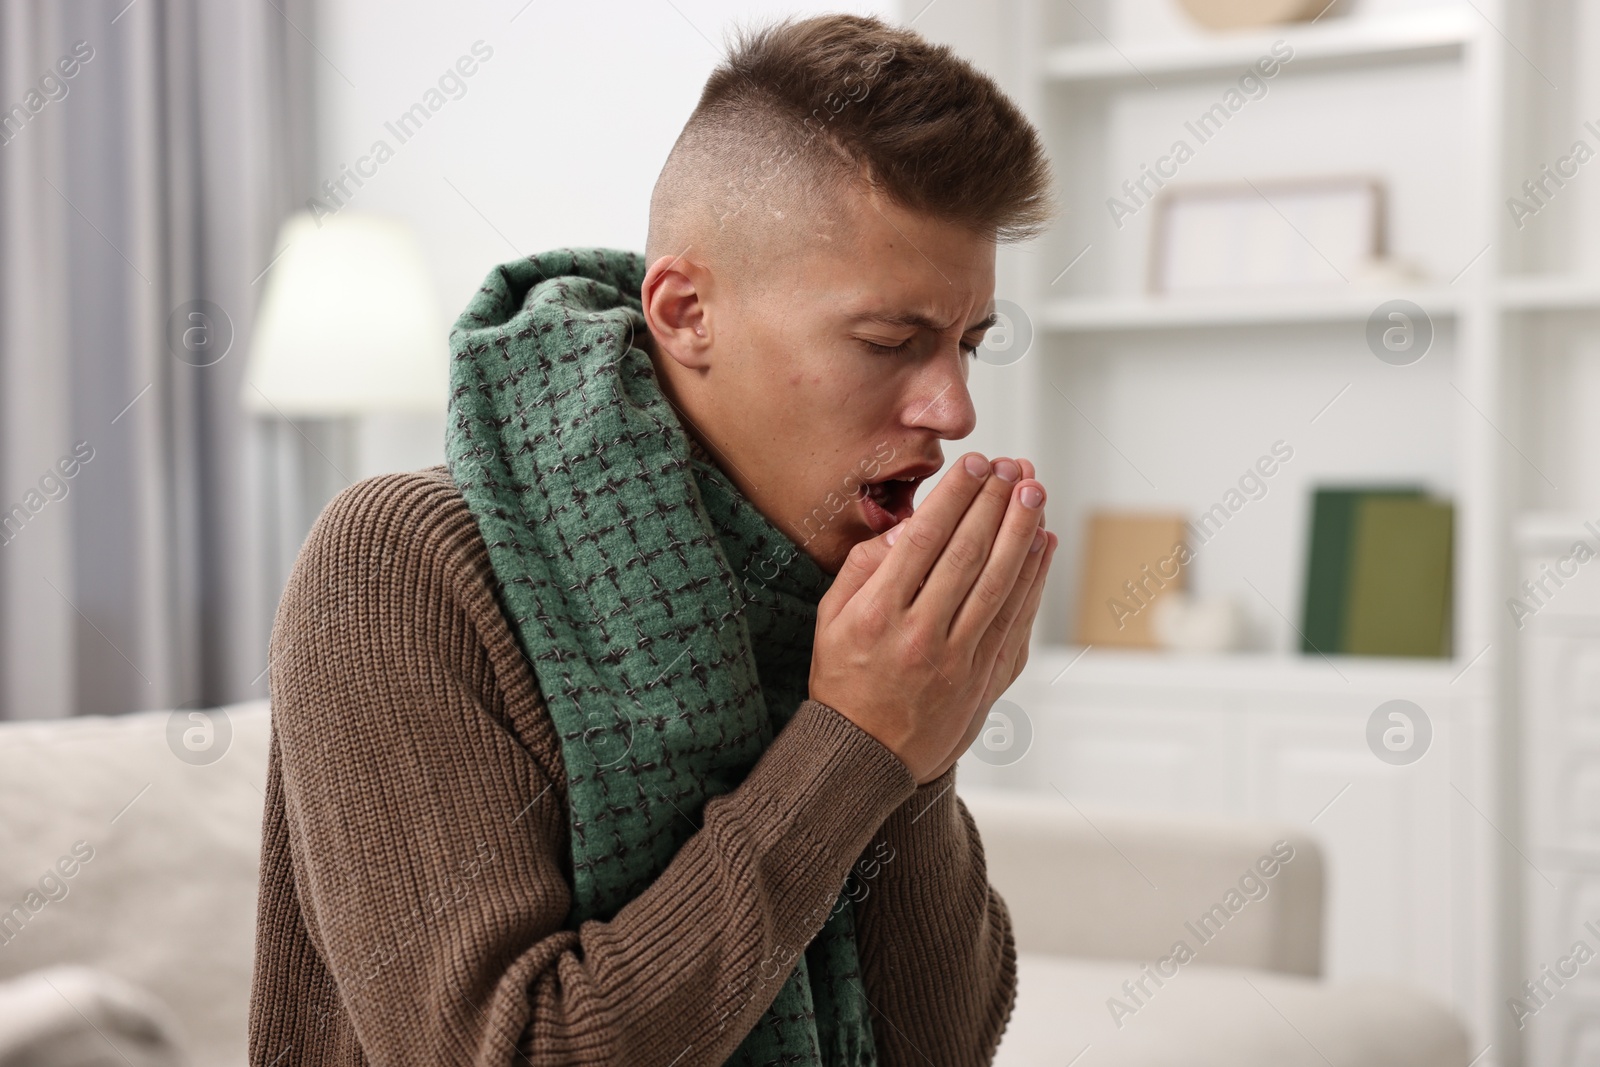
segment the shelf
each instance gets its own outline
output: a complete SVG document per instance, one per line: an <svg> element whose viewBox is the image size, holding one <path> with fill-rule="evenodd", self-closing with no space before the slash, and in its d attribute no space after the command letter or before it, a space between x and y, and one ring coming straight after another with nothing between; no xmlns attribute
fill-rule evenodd
<svg viewBox="0 0 1600 1067"><path fill-rule="evenodd" d="M1045 77L1058 83L1087 83L1146 82L1160 76L1171 79L1201 77L1213 74L1235 75L1268 53L1274 41L1287 40L1295 52L1287 69L1299 70L1309 66L1350 66L1456 57L1478 31L1475 14L1465 9L1437 9L1384 18L1335 20L1307 26L1278 26L1268 32L1237 33L1170 43L1115 46L1103 43L1064 46L1046 52L1044 63Z"/></svg>
<svg viewBox="0 0 1600 1067"><path fill-rule="evenodd" d="M1396 695L1449 688L1459 676L1461 689L1471 685L1473 674L1485 668L1484 662L1431 659L1243 653L1188 655L1167 652L1040 645L1031 654L1024 674L1030 682L1059 690L1086 687L1179 689L1192 692L1389 693Z"/></svg>
<svg viewBox="0 0 1600 1067"><path fill-rule="evenodd" d="M1509 310L1600 310L1600 278L1577 276L1546 275L1514 277L1503 279L1499 289L1501 306Z"/></svg>
<svg viewBox="0 0 1600 1067"><path fill-rule="evenodd" d="M1045 330L1061 333L1085 333L1175 329L1201 327L1248 327L1279 324L1363 323L1382 302L1399 297L1412 300L1436 319L1454 317L1462 298L1455 291L1434 289L1413 291L1352 287L1320 291L1264 292L1252 295L1230 293L1213 297L1132 297L1063 299L1047 303L1040 323Z"/></svg>
<svg viewBox="0 0 1600 1067"><path fill-rule="evenodd" d="M1586 523L1595 522L1595 517L1579 511L1526 511L1515 515L1512 525L1513 532L1512 539L1518 551L1525 553L1552 555L1563 553L1578 539L1591 540L1595 536L1586 527Z"/></svg>
<svg viewBox="0 0 1600 1067"><path fill-rule="evenodd" d="M1266 326L1284 324L1320 324L1364 321L1379 304L1394 298L1410 299L1438 320L1455 316L1466 298L1456 290L1436 288L1407 291L1373 287L1352 286L1323 290L1263 291L1258 294L1223 293L1210 297L1187 296L1175 297L1144 296L1071 298L1049 301L1041 318L1042 329L1059 333L1085 333ZM1600 311L1600 277L1548 275L1505 278L1495 287L1499 306L1508 311Z"/></svg>

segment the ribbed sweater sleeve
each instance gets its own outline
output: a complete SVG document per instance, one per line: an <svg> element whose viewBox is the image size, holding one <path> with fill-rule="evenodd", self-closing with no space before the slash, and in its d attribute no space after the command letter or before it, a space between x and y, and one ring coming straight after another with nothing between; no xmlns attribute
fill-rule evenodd
<svg viewBox="0 0 1600 1067"><path fill-rule="evenodd" d="M1016 999L1016 948L1004 899L988 884L981 840L973 819L955 792L955 765L938 778L921 786L886 819L858 865L858 939L863 969L875 1012L875 1040L884 1067L977 1067L991 1063Z"/></svg>
<svg viewBox="0 0 1600 1067"><path fill-rule="evenodd" d="M830 707L807 700L738 788L705 804L697 827L659 878L608 921L566 928L572 888L566 784L559 740L533 674L498 605L491 566L474 518L442 469L371 479L345 490L322 514L302 551L279 607L271 645L272 718L250 1027L250 1062L257 1067L336 1064L722 1065L773 999L794 958L820 929L856 861L892 846L898 857L878 874L861 906L864 992L884 1013L874 1024L883 1063L966 1063L994 1044L1013 986L1003 905L987 891L976 835L951 795L916 820L920 797L934 798L889 750Z"/></svg>

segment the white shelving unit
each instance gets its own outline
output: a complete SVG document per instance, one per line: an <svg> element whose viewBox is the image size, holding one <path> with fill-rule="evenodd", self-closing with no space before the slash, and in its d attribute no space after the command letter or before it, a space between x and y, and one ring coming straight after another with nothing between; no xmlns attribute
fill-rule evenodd
<svg viewBox="0 0 1600 1067"><path fill-rule="evenodd" d="M1600 570L1571 561L1560 568L1570 572L1559 587L1544 577L1549 596L1525 622L1522 639L1522 700L1525 740L1526 908L1524 966L1526 977L1539 981L1542 966L1556 966L1580 938L1594 948L1596 939L1584 924L1600 922L1600 806L1596 804L1600 775ZM1516 992L1531 1015L1527 1019L1528 1061L1537 1064L1588 1064L1600 1057L1600 989L1592 979L1573 982L1542 1004ZM1581 539L1593 545L1596 538L1586 527L1600 512L1564 514L1525 513L1516 529L1522 576L1536 582Z"/></svg>
<svg viewBox="0 0 1600 1067"><path fill-rule="evenodd" d="M1036 677L1059 691L1104 687L1134 687L1195 692L1237 693L1250 692L1323 694L1346 686L1359 691L1439 690L1465 677L1477 664L1458 665L1453 661L1351 656L1291 657L1270 653L1241 653L1226 655L1187 655L1137 650L1087 648L1080 646L1051 646L1039 649L1037 662L1030 663Z"/></svg>
<svg viewBox="0 0 1600 1067"><path fill-rule="evenodd" d="M1184 78L1238 72L1286 35L1282 32L1245 32L1204 40L1189 40L1116 46L1105 40L1048 47L1042 65L1045 78L1062 83L1106 83ZM1424 11L1378 18L1331 20L1315 34L1295 34L1304 43L1296 47L1296 62L1307 65L1360 67L1372 64L1458 56L1479 30L1469 9L1446 11Z"/></svg>
<svg viewBox="0 0 1600 1067"><path fill-rule="evenodd" d="M1546 310L1587 311L1600 310L1600 278L1576 276L1510 277L1500 287L1501 306L1508 311L1542 311Z"/></svg>
<svg viewBox="0 0 1600 1067"><path fill-rule="evenodd" d="M1599 368L1600 257L1580 237L1600 216L1600 160L1538 216L1537 234L1514 227L1504 200L1583 132L1579 121L1600 116L1600 79L1586 72L1600 23L1574 0L1354 0L1314 23L1210 36L1185 23L1172 0L973 0L999 28L991 61L1044 133L1057 169L1061 221L1039 242L1002 256L1001 294L1021 304L1035 330L1028 358L993 372L983 387L979 425L1000 425L998 445L1035 458L1050 492L1050 524L1064 539L1028 669L1010 696L1032 722L1033 749L1010 767L965 760L962 773L991 784L1059 791L1085 803L1283 819L1311 824L1329 852L1328 978L1383 974L1422 986L1468 1022L1479 1067L1524 1063L1523 1039L1505 1005L1527 971L1516 634L1504 602L1513 591L1510 522L1518 509L1600 502L1600 429L1593 464L1572 459L1584 383L1600 398L1600 369L1588 373L1588 329ZM1386 185L1389 252L1422 268L1423 284L1172 299L1144 292L1152 209L1115 222L1104 204L1278 40L1293 45L1293 59L1180 169L1180 184L1347 174L1376 175ZM1456 503L1454 656L1440 662L1301 656L1297 637L1311 489L1318 484L1421 482ZM1254 651L1208 659L1068 645L1085 515L1099 507L1201 513L1278 439L1296 449L1277 481L1200 551L1190 578L1201 593L1237 596L1258 627ZM1365 347L1365 322L1381 302L1410 298L1432 318L1436 339L1426 358L1408 368L1384 365ZM1364 741L1368 716L1387 699L1411 699L1431 716L1434 746L1420 762L1400 768L1379 762ZM1552 392L1572 410L1564 422L1543 416Z"/></svg>
<svg viewBox="0 0 1600 1067"><path fill-rule="evenodd" d="M1143 296L1072 298L1053 300L1045 304L1038 322L1046 330L1064 334L1121 331L1138 331L1290 324L1364 324L1377 302L1397 297L1412 300L1427 309L1435 320L1453 318L1461 301L1460 295L1448 290L1431 289L1424 291L1386 290L1379 293L1362 289L1351 292L1291 291L1267 299L1234 297L1199 299L1191 297L1156 298Z"/></svg>

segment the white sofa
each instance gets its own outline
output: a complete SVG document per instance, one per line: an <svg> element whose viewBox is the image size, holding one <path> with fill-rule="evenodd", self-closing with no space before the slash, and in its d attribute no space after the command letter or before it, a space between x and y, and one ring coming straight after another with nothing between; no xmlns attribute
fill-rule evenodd
<svg viewBox="0 0 1600 1067"><path fill-rule="evenodd" d="M168 747L169 712L0 724L0 981L66 962L97 968L158 999L168 1009L168 1027L194 1067L244 1065L269 718L266 702L224 708L232 733L223 757L205 766L184 762ZM62 1015L67 1025L80 1010L105 1031L114 1049L91 1045L100 1058L67 1062L125 1067L125 1056L144 1067L130 1047L134 1026L108 1028L119 992L86 980L82 973L51 979L73 1010ZM8 914L58 864L81 841L94 853L64 881L67 894L28 914L20 929L4 924ZM150 1063L173 1062L154 1038L147 1049Z"/></svg>
<svg viewBox="0 0 1600 1067"><path fill-rule="evenodd" d="M1460 1067L1469 1062L1467 1034L1454 1015L1403 983L1376 979L1331 983L1320 981L1324 871L1317 843L1295 827L1198 819L1162 820L1078 809L1053 792L1040 795L962 788L960 793L981 830L990 879L1010 907L1019 953L1019 1000L997 1056L996 1067L1060 1067L1081 1062L1083 1067ZM1293 859L1274 865L1274 845ZM1181 940L1193 956L1173 952Z"/></svg>
<svg viewBox="0 0 1600 1067"><path fill-rule="evenodd" d="M1466 1037L1451 1015L1405 987L1376 981L1329 986L1320 982L1322 870L1315 843L1289 829L1253 825L1153 822L1077 811L1060 799L961 789L981 827L993 881L1009 901L1021 954L1019 1002L997 1059L1001 1067L1064 1066L1082 1054L1081 1067L1300 1067L1461 1067L1467 1062ZM75 1065L175 1063L174 1043L195 1067L243 1065L268 721L265 702L223 709L232 733L225 756L200 766L176 757L169 713L0 725L0 1057L25 1026L4 1005L30 1005L24 1016L55 1007L63 1020L94 1018L98 1034L68 1054ZM1159 987L1149 978L1136 1006L1124 989L1187 935L1184 923L1202 916L1279 839L1296 851L1235 915L1212 919L1222 930ZM1115 995L1132 1009L1116 1025L1106 1001ZM42 971L66 963L95 970Z"/></svg>

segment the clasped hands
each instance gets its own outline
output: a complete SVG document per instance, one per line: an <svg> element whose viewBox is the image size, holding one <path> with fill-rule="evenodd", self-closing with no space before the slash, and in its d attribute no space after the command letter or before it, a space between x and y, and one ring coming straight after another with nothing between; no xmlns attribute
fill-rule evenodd
<svg viewBox="0 0 1600 1067"><path fill-rule="evenodd" d="M1044 490L1030 461L968 453L955 462L908 519L880 536L855 544L819 606L810 678L810 697L840 712L887 747L908 767L919 785L937 779L967 750L982 728L991 706L1018 676L1026 663L1031 632L1058 537L1044 529Z"/></svg>

